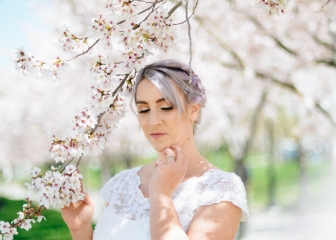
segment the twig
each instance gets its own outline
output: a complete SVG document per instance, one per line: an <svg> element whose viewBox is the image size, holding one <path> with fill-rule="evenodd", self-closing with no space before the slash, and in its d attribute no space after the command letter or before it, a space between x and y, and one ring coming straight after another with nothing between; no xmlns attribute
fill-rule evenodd
<svg viewBox="0 0 336 240"><path fill-rule="evenodd" d="M105 113L106 112L103 112L99 114L98 117L97 123L94 128L91 129L90 134L93 134L95 132L99 125L102 118Z"/></svg>
<svg viewBox="0 0 336 240"><path fill-rule="evenodd" d="M78 168L80 163L83 156L83 152L81 155L81 157L80 155L78 162L77 160L76 168Z"/></svg>
<svg viewBox="0 0 336 240"><path fill-rule="evenodd" d="M96 42L95 42L84 52L79 54L68 60L66 61L70 61L76 58L89 52L101 39L107 35L107 33L101 38L96 40ZM125 22L125 20L123 20L121 21L115 24L118 25L119 25Z"/></svg>
<svg viewBox="0 0 336 240"><path fill-rule="evenodd" d="M126 81L130 75L132 73L127 73L129 74L126 74L124 78L120 83L117 88L116 88L112 94L113 98L115 96L117 92L122 86Z"/></svg>
<svg viewBox="0 0 336 240"><path fill-rule="evenodd" d="M96 39L96 42L91 45L86 51L80 54L79 54L68 60L66 61L70 61L80 56L85 54L93 48L100 40L99 38L97 41Z"/></svg>
<svg viewBox="0 0 336 240"><path fill-rule="evenodd" d="M74 156L69 162L65 164L60 172L61 173L65 170L66 166L67 166L74 160Z"/></svg>
<svg viewBox="0 0 336 240"><path fill-rule="evenodd" d="M158 0L154 2L152 2L152 6L149 7L138 13L138 15L140 15L145 12L147 11L158 3L165 1L166 0ZM147 2L145 3L150 3L148 2Z"/></svg>
<svg viewBox="0 0 336 240"><path fill-rule="evenodd" d="M180 1L170 10L165 18L166 19L167 19L179 8L182 4L182 0Z"/></svg>
<svg viewBox="0 0 336 240"><path fill-rule="evenodd" d="M323 11L325 6L331 2L331 0L328 0L327 2L322 5L320 10L316 11L317 12L322 12Z"/></svg>
<svg viewBox="0 0 336 240"><path fill-rule="evenodd" d="M191 34L190 29L191 31L191 26L189 21L188 10L188 6L189 0L186 0L185 9L187 25L188 25L188 29L189 45L189 49L190 57L189 64L190 70L189 79L190 77L188 84L191 84L192 82L192 69L191 65L192 61L192 41Z"/></svg>
<svg viewBox="0 0 336 240"><path fill-rule="evenodd" d="M159 8L159 6L155 8L156 4L155 3L152 7L151 5L152 11L140 22L138 23L140 24L136 24L132 29L135 30L140 27L141 24L148 19L149 16Z"/></svg>
<svg viewBox="0 0 336 240"><path fill-rule="evenodd" d="M193 10L192 14L187 18L189 19L193 16L198 5L199 0L197 0L193 9ZM186 22L188 20L184 20L183 22L171 24L174 26L182 24Z"/></svg>

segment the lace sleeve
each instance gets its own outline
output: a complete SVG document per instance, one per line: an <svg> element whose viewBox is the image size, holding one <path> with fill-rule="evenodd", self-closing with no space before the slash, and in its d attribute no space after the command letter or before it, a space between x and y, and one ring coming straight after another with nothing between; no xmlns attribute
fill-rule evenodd
<svg viewBox="0 0 336 240"><path fill-rule="evenodd" d="M248 218L249 213L247 205L246 194L245 188L243 183L239 176L233 173L229 173L221 171L217 171L208 177L203 183L203 191L199 202L199 206L205 205L209 205L220 202L225 201L229 201L237 206L242 209L242 214L241 221L245 222Z"/></svg>
<svg viewBox="0 0 336 240"><path fill-rule="evenodd" d="M111 178L104 186L101 190L100 193L103 198L106 202L110 202L112 198L113 192L114 192L119 188L121 183L122 183L122 179L125 174L126 171L125 170L118 173Z"/></svg>

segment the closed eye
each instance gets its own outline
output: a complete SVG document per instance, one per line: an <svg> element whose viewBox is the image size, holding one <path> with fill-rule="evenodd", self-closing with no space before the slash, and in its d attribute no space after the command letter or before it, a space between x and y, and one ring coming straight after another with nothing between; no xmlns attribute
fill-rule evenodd
<svg viewBox="0 0 336 240"><path fill-rule="evenodd" d="M161 110L168 111L173 110L173 107L164 107L166 108L161 108Z"/></svg>
<svg viewBox="0 0 336 240"><path fill-rule="evenodd" d="M139 114L149 112L150 109L142 109L144 110L139 110L138 113L141 113Z"/></svg>

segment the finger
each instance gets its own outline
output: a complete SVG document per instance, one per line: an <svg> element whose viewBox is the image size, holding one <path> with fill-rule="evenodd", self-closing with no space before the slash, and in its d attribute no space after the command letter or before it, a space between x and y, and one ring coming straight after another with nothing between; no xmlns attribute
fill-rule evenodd
<svg viewBox="0 0 336 240"><path fill-rule="evenodd" d="M186 156L185 156L181 147L176 145L173 145L172 147L172 151L173 149L176 155L174 156L176 156L175 159L176 159L175 161L183 165L187 160Z"/></svg>
<svg viewBox="0 0 336 240"><path fill-rule="evenodd" d="M89 206L93 206L94 207L95 206L95 202L93 200L90 196L89 194L85 193L83 201L85 204L85 205Z"/></svg>
<svg viewBox="0 0 336 240"><path fill-rule="evenodd" d="M161 166L161 165L166 163L166 160L162 160L161 158L157 158L159 159L155 160L155 165L156 167Z"/></svg>
<svg viewBox="0 0 336 240"><path fill-rule="evenodd" d="M165 148L167 149L163 150L162 154L163 152L163 155L168 156L175 156L175 152L170 148Z"/></svg>
<svg viewBox="0 0 336 240"><path fill-rule="evenodd" d="M175 154L175 161L181 163L181 164L183 163L185 158L183 152L182 153L182 148L176 145L172 145L172 147L171 147Z"/></svg>
<svg viewBox="0 0 336 240"><path fill-rule="evenodd" d="M80 177L80 181L81 191L79 192L84 193L83 182L82 184L82 180ZM76 168L77 173L80 174L80 172L79 168Z"/></svg>
<svg viewBox="0 0 336 240"><path fill-rule="evenodd" d="M163 162L164 160L164 163L168 163L171 160L175 160L175 154L173 150L169 148L167 148L160 153L162 153L161 158Z"/></svg>
<svg viewBox="0 0 336 240"><path fill-rule="evenodd" d="M167 158L167 162L172 160L175 161L176 161L175 156L171 155L168 155Z"/></svg>

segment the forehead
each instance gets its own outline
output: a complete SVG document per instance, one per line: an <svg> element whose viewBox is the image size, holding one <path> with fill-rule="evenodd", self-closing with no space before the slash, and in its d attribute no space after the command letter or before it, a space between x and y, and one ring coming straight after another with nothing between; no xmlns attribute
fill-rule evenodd
<svg viewBox="0 0 336 240"><path fill-rule="evenodd" d="M163 94L162 93L158 88L158 87L153 84L152 82L147 79L144 79L140 81L137 87L136 93L135 96L136 101L145 101L149 99L157 99L164 98Z"/></svg>

